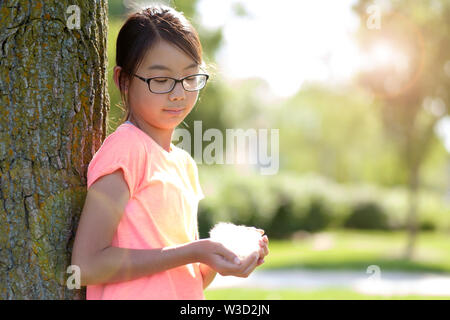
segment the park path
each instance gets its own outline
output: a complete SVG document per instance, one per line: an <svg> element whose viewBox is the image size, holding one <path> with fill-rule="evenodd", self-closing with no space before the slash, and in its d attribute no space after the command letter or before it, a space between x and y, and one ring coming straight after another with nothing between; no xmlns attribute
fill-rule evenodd
<svg viewBox="0 0 450 320"><path fill-rule="evenodd" d="M387 272L383 271L377 274L355 271L338 271L306 270L298 269L296 270L256 270L247 278L243 278L217 275L209 289L232 288L293 289L306 290L332 288L330 287L350 289L363 294L392 295L409 295L450 296L450 274L396 272L392 271Z"/></svg>

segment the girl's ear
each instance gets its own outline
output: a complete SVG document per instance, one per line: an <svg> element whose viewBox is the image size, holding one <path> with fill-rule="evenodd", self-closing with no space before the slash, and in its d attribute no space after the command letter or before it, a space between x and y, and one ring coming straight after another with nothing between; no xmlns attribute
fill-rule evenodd
<svg viewBox="0 0 450 320"><path fill-rule="evenodd" d="M122 70L123 69L119 66L115 66L114 69L113 74L114 82L116 86L119 90L120 91L119 77ZM128 89L128 84L126 81L125 88L125 93Z"/></svg>

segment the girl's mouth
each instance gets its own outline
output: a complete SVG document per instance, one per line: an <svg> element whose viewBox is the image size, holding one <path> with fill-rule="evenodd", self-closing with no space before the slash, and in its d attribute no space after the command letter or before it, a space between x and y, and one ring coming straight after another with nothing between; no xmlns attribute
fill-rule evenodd
<svg viewBox="0 0 450 320"><path fill-rule="evenodd" d="M163 109L163 111L168 112L170 114L177 115L181 114L184 109Z"/></svg>

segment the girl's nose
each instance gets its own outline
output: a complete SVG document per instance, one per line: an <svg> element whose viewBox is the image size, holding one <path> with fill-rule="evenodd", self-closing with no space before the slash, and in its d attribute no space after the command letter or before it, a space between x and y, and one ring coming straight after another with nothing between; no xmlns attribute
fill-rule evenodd
<svg viewBox="0 0 450 320"><path fill-rule="evenodd" d="M177 100L184 99L185 97L185 91L183 87L181 82L178 82L172 91L169 96L171 100Z"/></svg>

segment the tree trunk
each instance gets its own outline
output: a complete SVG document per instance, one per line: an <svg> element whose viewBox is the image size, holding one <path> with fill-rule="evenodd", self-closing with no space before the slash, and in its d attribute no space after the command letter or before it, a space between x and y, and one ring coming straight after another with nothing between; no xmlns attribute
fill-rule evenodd
<svg viewBox="0 0 450 320"><path fill-rule="evenodd" d="M71 260L72 246L76 228L86 195L86 167L106 136L106 117L109 107L106 78L107 1L55 0L51 1L21 0L0 0L0 267L0 299L84 299L84 290L69 289L65 283L71 274L66 272ZM79 29L73 28L75 11L68 9L72 5L78 6L80 15Z"/></svg>
<svg viewBox="0 0 450 320"><path fill-rule="evenodd" d="M413 166L410 170L410 180L408 184L409 202L409 206L407 220L407 224L408 236L407 243L404 254L404 258L410 260L413 258L414 253L414 249L417 236L418 226L418 213L417 215L418 207L418 202L419 176L420 172L419 167Z"/></svg>

